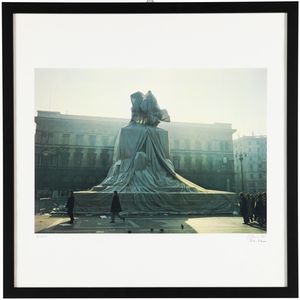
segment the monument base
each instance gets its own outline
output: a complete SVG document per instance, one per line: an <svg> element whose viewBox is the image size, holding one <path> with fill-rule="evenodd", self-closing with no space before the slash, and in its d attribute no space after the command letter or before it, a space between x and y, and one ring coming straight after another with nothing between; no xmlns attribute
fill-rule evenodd
<svg viewBox="0 0 300 300"><path fill-rule="evenodd" d="M130 193L119 193L120 201L122 208L122 212L132 214L159 214L163 213L176 214L199 214L204 215L227 214L234 214L237 210L238 199L236 193L218 192L213 193ZM78 214L82 213L101 214L105 214L109 213L112 200L112 193L99 192L95 191L84 191L75 193L75 203L74 212Z"/></svg>

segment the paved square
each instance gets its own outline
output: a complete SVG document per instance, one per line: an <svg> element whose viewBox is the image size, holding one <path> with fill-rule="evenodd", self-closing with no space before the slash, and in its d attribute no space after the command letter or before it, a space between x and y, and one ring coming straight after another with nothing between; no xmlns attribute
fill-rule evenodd
<svg viewBox="0 0 300 300"><path fill-rule="evenodd" d="M110 223L110 218L105 216L80 216L75 218L74 224L68 224L68 217L56 217L41 215L35 217L35 232L38 233L120 233L157 233L161 234L166 233L252 233L265 233L266 231L262 229L255 223L248 225L242 224L243 220L240 216L172 216L168 215L156 216L130 216L126 218L125 222L116 218L116 223Z"/></svg>

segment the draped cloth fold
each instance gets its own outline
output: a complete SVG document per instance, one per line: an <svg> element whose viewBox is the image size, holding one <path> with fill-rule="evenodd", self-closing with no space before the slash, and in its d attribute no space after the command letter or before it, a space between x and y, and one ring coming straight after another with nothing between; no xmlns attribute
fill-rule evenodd
<svg viewBox="0 0 300 300"><path fill-rule="evenodd" d="M169 157L168 136L168 132L160 128L151 126L130 124L126 127L122 128L115 143L114 160L106 178L98 185L93 187L92 191L112 192L116 190L119 192L134 193L138 192L155 193L182 192L186 193L193 192L200 192L210 193L214 191L203 188L189 181L176 173L173 165Z"/></svg>

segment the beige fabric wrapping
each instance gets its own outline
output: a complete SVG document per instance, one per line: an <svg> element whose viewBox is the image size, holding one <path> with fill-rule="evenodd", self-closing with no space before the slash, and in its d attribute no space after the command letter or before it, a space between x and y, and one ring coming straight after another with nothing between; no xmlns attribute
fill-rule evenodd
<svg viewBox="0 0 300 300"><path fill-rule="evenodd" d="M95 186L89 191L75 193L75 210L80 211L108 211L112 196L112 192L116 190L120 194L120 198L123 210L130 212L173 212L218 213L232 213L235 205L237 201L236 194L227 192L208 190L193 183L176 173L169 156L169 144L167 131L157 127L131 123L127 126L121 129L116 141L114 152L113 164L110 169L107 176L99 185Z"/></svg>

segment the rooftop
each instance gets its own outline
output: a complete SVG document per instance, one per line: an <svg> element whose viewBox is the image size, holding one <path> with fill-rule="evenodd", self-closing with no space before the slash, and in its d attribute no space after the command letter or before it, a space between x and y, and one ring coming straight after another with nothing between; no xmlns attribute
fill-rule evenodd
<svg viewBox="0 0 300 300"><path fill-rule="evenodd" d="M129 122L129 119L120 118L108 117L95 116L77 115L73 115L63 114L59 112L53 111L43 111L39 110L38 112L37 110L37 117L40 118L61 119L74 120L99 121L120 122ZM224 123L216 122L211 124L201 123L179 122L173 122L171 121L172 126L177 125L184 125L192 127L203 127L221 129L228 129L236 131L235 129L232 129L232 124L230 123ZM170 126L169 123L161 122L160 125L163 128L167 128Z"/></svg>

